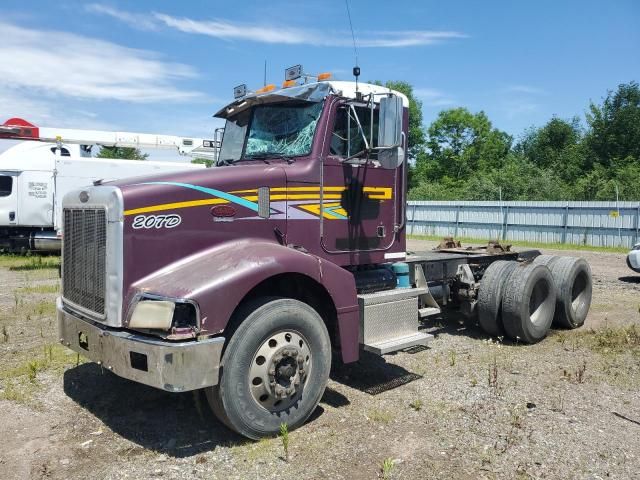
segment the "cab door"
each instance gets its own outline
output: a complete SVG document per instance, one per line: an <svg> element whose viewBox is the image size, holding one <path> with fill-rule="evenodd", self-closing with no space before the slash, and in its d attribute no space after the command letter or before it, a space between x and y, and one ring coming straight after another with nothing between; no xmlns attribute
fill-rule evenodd
<svg viewBox="0 0 640 480"><path fill-rule="evenodd" d="M396 193L396 169L382 169L375 153L366 154L364 137L375 144L378 130L377 109L373 111L373 122L371 122L372 110L367 105L354 106L341 102L334 111L328 151L324 157L320 206L322 248L327 252L335 254L381 251L388 249L394 243L397 211L395 207Z"/></svg>
<svg viewBox="0 0 640 480"><path fill-rule="evenodd" d="M18 172L6 171L0 171L0 227L16 226L18 219L18 197L17 193L18 179Z"/></svg>

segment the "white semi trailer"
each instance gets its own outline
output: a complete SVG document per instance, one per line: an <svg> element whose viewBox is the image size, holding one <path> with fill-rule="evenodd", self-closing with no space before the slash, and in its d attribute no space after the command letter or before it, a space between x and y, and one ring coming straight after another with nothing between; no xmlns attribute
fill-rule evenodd
<svg viewBox="0 0 640 480"><path fill-rule="evenodd" d="M11 119L0 126L0 138L16 140L37 140L20 142L0 154L0 250L11 251L56 251L60 250L61 202L66 192L102 181L107 181L156 173L164 173L206 167L201 164L193 164L189 162L137 161L96 158L91 156L91 146L177 149L180 154L217 160L217 141L173 136L71 129L39 128L21 119Z"/></svg>

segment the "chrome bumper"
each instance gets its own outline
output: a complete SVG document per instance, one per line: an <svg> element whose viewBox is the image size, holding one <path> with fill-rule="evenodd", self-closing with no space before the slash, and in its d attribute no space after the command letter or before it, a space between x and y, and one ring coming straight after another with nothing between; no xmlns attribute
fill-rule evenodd
<svg viewBox="0 0 640 480"><path fill-rule="evenodd" d="M179 392L199 389L217 384L219 367L224 342L224 338L218 337L201 341L171 342L155 339L125 331L108 328L83 319L65 310L60 298L57 299L57 311L59 338L62 344L95 362L119 376L160 389L173 392Z"/></svg>

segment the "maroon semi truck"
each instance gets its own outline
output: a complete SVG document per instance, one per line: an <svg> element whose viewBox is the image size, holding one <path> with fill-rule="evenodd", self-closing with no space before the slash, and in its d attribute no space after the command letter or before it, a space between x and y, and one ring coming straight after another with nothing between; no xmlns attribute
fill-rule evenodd
<svg viewBox="0 0 640 480"><path fill-rule="evenodd" d="M280 90L271 86L249 93L244 86L235 89L235 100L216 114L226 120L218 167L95 185L64 196L62 295L57 304L60 342L120 376L171 392L204 389L211 408L225 425L251 439L276 434L283 422L291 429L302 425L319 403L328 379L333 356L346 363L357 361L362 349L381 355L427 343L432 337L421 328L421 321L450 307L476 317L487 333L531 344L544 338L553 323L571 329L583 324L592 299L590 267L580 258L539 256L539 251L514 252L495 243L481 249L465 249L452 242L435 251L411 253L406 252L406 211L408 100L403 94L377 85L289 79Z"/></svg>

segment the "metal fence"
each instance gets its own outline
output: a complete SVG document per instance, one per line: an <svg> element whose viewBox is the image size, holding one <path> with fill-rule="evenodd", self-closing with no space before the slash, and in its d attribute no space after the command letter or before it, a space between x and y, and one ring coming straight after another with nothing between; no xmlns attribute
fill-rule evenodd
<svg viewBox="0 0 640 480"><path fill-rule="evenodd" d="M549 243L563 243L579 245L618 247L630 247L639 242L640 216L640 202L536 202L530 201L512 202L472 201L409 201L407 214L408 220L408 233L418 235L449 236L483 239L495 239Z"/></svg>

